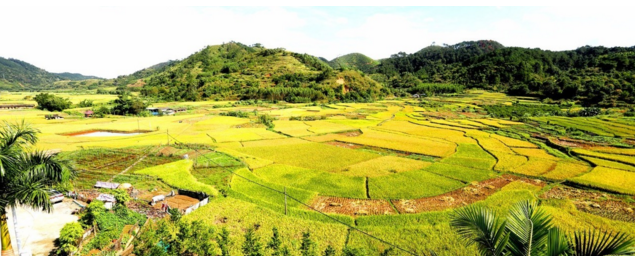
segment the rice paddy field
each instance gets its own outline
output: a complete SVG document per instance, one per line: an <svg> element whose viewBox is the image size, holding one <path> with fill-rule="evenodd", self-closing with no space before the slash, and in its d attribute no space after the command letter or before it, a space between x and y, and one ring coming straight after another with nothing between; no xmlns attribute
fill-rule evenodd
<svg viewBox="0 0 635 256"><path fill-rule="evenodd" d="M482 91L469 91L463 95L433 97L422 99L393 99L369 103L300 104L266 103L243 105L230 102L170 102L154 104L161 107L184 107L188 110L173 116L84 118L79 108L59 113L65 119L45 120L44 116L52 113L35 109L0 110L0 119L7 122L25 122L40 131L37 149L59 152L61 157L72 162L79 174L72 184L78 189L90 189L96 181L111 181L131 184L142 192L152 194L179 188L205 192L213 197L208 204L185 216L186 220L201 220L208 224L229 229L233 255L240 255L244 229L258 226L256 234L264 239L271 236L271 228L278 227L287 247L296 255L303 232L309 231L321 252L329 245L339 250L345 247L360 249L368 255L376 255L387 249L387 245L348 227L344 223L418 254L433 250L439 255L476 255L476 249L462 242L449 224L453 209L472 204L487 206L501 213L520 200L538 200L554 217L558 226L569 232L586 226L635 235L635 127L635 119L623 116L617 108L595 117L544 116L517 120L493 118L481 107L485 105L542 104L535 99ZM102 102L113 100L113 95L69 95L73 102L89 99ZM0 103L27 103L26 94L5 94L0 95ZM260 124L255 112L275 117L273 128ZM242 111L250 114L243 118L220 115L230 111ZM107 137L78 135L93 132L114 133ZM588 207L598 203L602 208ZM408 255L397 250L395 255Z"/></svg>

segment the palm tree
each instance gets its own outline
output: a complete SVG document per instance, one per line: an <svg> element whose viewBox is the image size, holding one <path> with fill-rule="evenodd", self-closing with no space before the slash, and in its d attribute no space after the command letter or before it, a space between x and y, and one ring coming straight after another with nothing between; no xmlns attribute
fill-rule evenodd
<svg viewBox="0 0 635 256"><path fill-rule="evenodd" d="M48 189L55 184L68 181L74 173L69 167L67 163L56 158L54 154L32 149L38 140L37 135L38 131L23 121L15 124L6 122L0 129L0 228L2 256L13 254L7 223L7 210L19 206L24 206L36 209L40 209L50 212L52 208L52 204L49 198Z"/></svg>
<svg viewBox="0 0 635 256"><path fill-rule="evenodd" d="M551 217L534 202L527 201L518 203L512 207L506 220L498 216L491 210L483 207L470 206L454 211L450 225L470 245L475 244L480 254L486 256L500 256L504 255L519 256L592 256L615 255L635 255L635 240L622 233L611 233L595 231L575 232L571 239L565 233L553 226Z"/></svg>

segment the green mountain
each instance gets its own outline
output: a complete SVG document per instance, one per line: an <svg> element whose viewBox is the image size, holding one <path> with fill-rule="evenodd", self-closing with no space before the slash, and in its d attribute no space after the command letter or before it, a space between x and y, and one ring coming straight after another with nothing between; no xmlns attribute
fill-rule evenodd
<svg viewBox="0 0 635 256"><path fill-rule="evenodd" d="M146 83L142 80L165 71L172 66L180 62L176 60L168 60L170 61L163 62L138 71L129 75L124 75L116 77L118 78L108 80L107 83L114 86L137 87L141 87Z"/></svg>
<svg viewBox="0 0 635 256"><path fill-rule="evenodd" d="M381 82L396 94L412 93L412 89L427 83L451 83L470 88L482 88L500 91L517 95L524 95L555 99L573 99L580 100L587 104L604 104L635 103L635 47L618 47L608 48L600 46L596 47L585 46L575 50L563 51L551 51L513 47L505 47L494 41L482 41L463 42L455 45L433 46L427 47L413 54L399 53L383 60L373 71L372 78Z"/></svg>
<svg viewBox="0 0 635 256"><path fill-rule="evenodd" d="M30 64L26 62L11 58L7 59L0 57L0 89L7 90L19 90L37 87L44 87L62 79L58 76Z"/></svg>
<svg viewBox="0 0 635 256"><path fill-rule="evenodd" d="M375 66L379 65L379 61L374 60L367 56L360 53L351 53L336 58L328 62L331 67L335 69L357 69L361 71L366 73L371 71Z"/></svg>
<svg viewBox="0 0 635 256"><path fill-rule="evenodd" d="M0 89L5 90L30 90L49 89L72 88L76 88L81 84L72 81L91 79L99 79L98 77L90 76L85 76L80 74L70 73L50 73L29 63L15 59L7 59L0 57ZM94 81L81 83L86 87L90 84L96 83ZM67 80L73 80L70 82Z"/></svg>
<svg viewBox="0 0 635 256"><path fill-rule="evenodd" d="M66 72L62 73L51 73L65 80L70 80L75 81L93 79L102 79L102 78L94 76L87 76L77 73L73 73Z"/></svg>
<svg viewBox="0 0 635 256"><path fill-rule="evenodd" d="M338 72L316 57L310 55L294 53L281 48L269 49L257 46L247 46L241 43L231 42L221 45L209 46L185 59L167 66L166 70L144 77L141 95L166 100L185 100L192 101L208 99L255 99L282 100L290 102L304 102L338 100L343 101L365 101L378 98L381 94L381 85L360 72L350 70Z"/></svg>

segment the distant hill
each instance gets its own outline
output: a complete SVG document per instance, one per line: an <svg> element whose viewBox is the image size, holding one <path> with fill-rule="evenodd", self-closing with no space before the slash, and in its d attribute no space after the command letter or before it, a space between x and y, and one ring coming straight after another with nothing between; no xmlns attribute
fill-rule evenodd
<svg viewBox="0 0 635 256"><path fill-rule="evenodd" d="M64 80L74 80L97 79L97 77L89 76L84 76L80 74L68 73L50 73L45 70L23 61L11 58L7 59L0 57L0 90L36 90L43 89L66 88L77 88L72 86L68 86L69 83L59 83ZM86 82L84 85L88 86Z"/></svg>
<svg viewBox="0 0 635 256"><path fill-rule="evenodd" d="M97 79L102 79L102 78L94 76L87 76L77 73L73 73L66 72L62 73L51 73L61 78L67 80L77 81L78 80Z"/></svg>
<svg viewBox="0 0 635 256"><path fill-rule="evenodd" d="M143 79L142 95L167 100L185 100L192 101L208 99L253 99L282 100L289 102L304 102L338 100L345 101L365 101L379 98L381 85L367 76L355 71L337 71L318 58L307 54L292 53L281 48L269 49L231 42L221 45L210 46L180 61L164 67L165 71L148 73Z"/></svg>
<svg viewBox="0 0 635 256"><path fill-rule="evenodd" d="M0 57L0 89L9 90L18 90L37 87L44 87L62 79L62 78L37 67L26 62L15 59L7 59Z"/></svg>
<svg viewBox="0 0 635 256"><path fill-rule="evenodd" d="M328 62L329 65L335 69L341 69L339 68L350 69L357 69L366 73L371 71L375 66L379 65L379 61L374 60L367 56L360 53L351 53L336 58Z"/></svg>
<svg viewBox="0 0 635 256"><path fill-rule="evenodd" d="M456 45L430 46L411 54L401 52L383 60L372 72L371 77L385 85L392 93L403 95L411 89L425 83L452 83L471 88L483 88L518 95L538 96L543 98L580 100L586 104L602 104L613 105L623 103L635 103L635 47L618 47L608 48L600 46L594 47L586 46L567 51L551 51L513 47L505 47L497 42L489 40L463 42Z"/></svg>
<svg viewBox="0 0 635 256"><path fill-rule="evenodd" d="M138 87L142 86L145 84L142 80L162 72L166 70L170 67L180 62L176 60L168 60L170 61L163 62L135 72L131 74L118 76L117 78L108 80L108 84L113 86Z"/></svg>

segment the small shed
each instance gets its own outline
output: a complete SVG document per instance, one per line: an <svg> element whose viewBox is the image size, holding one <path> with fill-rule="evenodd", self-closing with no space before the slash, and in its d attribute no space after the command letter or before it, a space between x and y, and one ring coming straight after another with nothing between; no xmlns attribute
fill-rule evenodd
<svg viewBox="0 0 635 256"><path fill-rule="evenodd" d="M100 188L115 189L119 187L119 183L114 183L99 181L97 181L94 187L96 188Z"/></svg>
<svg viewBox="0 0 635 256"><path fill-rule="evenodd" d="M90 117L95 113L91 110L87 110L86 112L85 110L84 116L88 118L89 117Z"/></svg>
<svg viewBox="0 0 635 256"><path fill-rule="evenodd" d="M106 209L111 209L114 205L116 202L116 200L114 196L109 194L101 194L95 199L104 202L104 205Z"/></svg>

